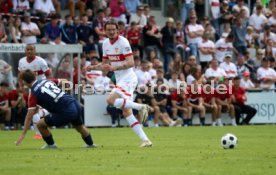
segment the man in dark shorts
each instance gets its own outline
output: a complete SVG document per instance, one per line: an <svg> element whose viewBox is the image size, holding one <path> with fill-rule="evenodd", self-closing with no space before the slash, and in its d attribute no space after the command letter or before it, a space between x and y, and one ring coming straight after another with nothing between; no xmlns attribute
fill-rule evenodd
<svg viewBox="0 0 276 175"><path fill-rule="evenodd" d="M42 149L57 148L54 141L51 133L49 129L50 126L62 126L71 123L75 128L81 135L85 143L87 148L95 147L91 136L87 128L83 125L81 117L81 109L80 105L74 98L66 94L54 83L58 83L58 80L48 81L50 80L36 80L36 74L29 70L27 70L20 73L19 77L22 81L24 85L31 89L28 105L28 112L26 116L23 132L17 140L16 145L19 145L24 139L32 120L32 116L36 113L38 109L38 105L46 109L51 113L47 116L41 119L37 122L37 126L44 140L47 144L41 148L44 148Z"/></svg>

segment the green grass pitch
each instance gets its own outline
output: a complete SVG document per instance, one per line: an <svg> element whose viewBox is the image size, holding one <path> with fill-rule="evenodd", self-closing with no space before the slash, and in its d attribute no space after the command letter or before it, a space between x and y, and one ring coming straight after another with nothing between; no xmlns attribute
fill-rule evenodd
<svg viewBox="0 0 276 175"><path fill-rule="evenodd" d="M145 174L152 175L262 175L276 175L276 125L262 125L264 126L212 127L167 128L143 128L155 145L151 148L140 148L140 141L130 128L104 128L90 129L95 142L99 147L95 149L89 149L81 148L83 142L77 133L72 129L62 129L52 130L54 138L59 149L55 150L40 150L40 147L44 145L43 141L32 140L34 132L30 130L21 146L15 146L14 142L22 131L0 131L0 175L36 175L38 174L49 175L141 175ZM224 150L220 145L220 138L227 133L234 133L238 138L238 148L231 150Z"/></svg>

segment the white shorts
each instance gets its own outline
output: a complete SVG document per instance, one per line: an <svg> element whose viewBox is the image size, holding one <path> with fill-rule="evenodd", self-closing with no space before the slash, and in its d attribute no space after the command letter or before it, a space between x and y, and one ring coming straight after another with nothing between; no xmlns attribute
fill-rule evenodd
<svg viewBox="0 0 276 175"><path fill-rule="evenodd" d="M116 81L116 86L112 89L111 93L115 93L119 95L123 98L134 101L134 94L133 94L138 83L137 77L135 76L136 77L131 77L126 79L122 79L117 82Z"/></svg>

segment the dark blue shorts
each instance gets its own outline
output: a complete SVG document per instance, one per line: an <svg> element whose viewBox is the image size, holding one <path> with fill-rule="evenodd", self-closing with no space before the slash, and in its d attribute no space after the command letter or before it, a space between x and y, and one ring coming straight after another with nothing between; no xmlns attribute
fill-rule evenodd
<svg viewBox="0 0 276 175"><path fill-rule="evenodd" d="M68 105L58 113L52 113L49 115L45 117L45 121L48 126L57 126L55 127L63 126L69 123L70 123L74 126L78 126L83 124L83 122L81 118L81 109L80 105L76 100Z"/></svg>

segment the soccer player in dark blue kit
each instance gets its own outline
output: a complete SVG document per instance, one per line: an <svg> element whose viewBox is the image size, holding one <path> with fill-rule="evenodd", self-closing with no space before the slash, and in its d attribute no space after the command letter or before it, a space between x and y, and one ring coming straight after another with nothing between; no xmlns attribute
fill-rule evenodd
<svg viewBox="0 0 276 175"><path fill-rule="evenodd" d="M23 132L16 142L16 145L19 145L24 139L32 120L32 116L36 113L38 109L38 105L46 109L50 112L50 115L43 118L38 121L37 126L42 135L43 139L47 144L41 148L45 149L50 148L57 148L54 141L51 133L48 126L62 126L71 123L80 134L86 145L85 147L90 148L95 147L91 136L87 128L83 125L81 117L81 109L79 104L74 98L69 95L65 93L55 84L59 80L52 80L54 81L46 80L36 80L36 76L35 73L29 70L27 70L20 73L19 77L22 81L24 85L31 89L28 105L28 112L26 116Z"/></svg>

